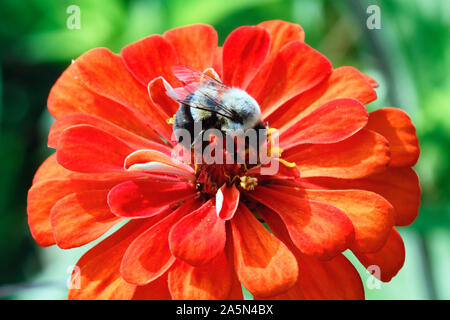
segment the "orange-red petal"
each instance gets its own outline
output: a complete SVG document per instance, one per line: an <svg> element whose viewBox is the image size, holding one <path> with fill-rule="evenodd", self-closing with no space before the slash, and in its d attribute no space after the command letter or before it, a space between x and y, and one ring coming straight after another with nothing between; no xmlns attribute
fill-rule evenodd
<svg viewBox="0 0 450 320"><path fill-rule="evenodd" d="M405 226L411 224L417 216L420 203L420 194L421 192L417 175L412 168L390 168L380 173L371 175L361 179L353 179L315 178L309 178L305 180L326 188L335 189L362 189L372 191L379 194L391 203L395 210L395 226Z"/></svg>
<svg viewBox="0 0 450 320"><path fill-rule="evenodd" d="M162 276L148 284L143 286L136 286L136 287L132 300L171 300L172 298L168 286L168 279L167 273Z"/></svg>
<svg viewBox="0 0 450 320"><path fill-rule="evenodd" d="M365 295L363 285L360 277L357 271L352 264L344 255L340 254L332 259L327 261L318 260L306 255L297 252L296 256L299 267L299 279L294 287L285 293L270 298L270 299L283 300L363 300Z"/></svg>
<svg viewBox="0 0 450 320"><path fill-rule="evenodd" d="M233 272L227 260L225 253L223 251L218 256L206 265L198 266L193 266L179 259L169 272L169 288L173 298L177 300L223 300L228 298L231 292L233 283Z"/></svg>
<svg viewBox="0 0 450 320"><path fill-rule="evenodd" d="M173 46L163 37L159 35L152 35L137 41L123 48L121 56L126 66L133 76L146 87L148 83L156 77L163 76L167 81L175 83L177 82L175 77L172 72L171 67L178 64L178 58Z"/></svg>
<svg viewBox="0 0 450 320"><path fill-rule="evenodd" d="M80 113L93 115L111 122L121 127L134 133L156 142L163 143L163 142L152 128L152 123L143 113L130 104L122 104L92 91L83 85L78 74L75 65L78 60L67 68L53 86L48 97L47 105L50 112L56 119L75 113Z"/></svg>
<svg viewBox="0 0 450 320"><path fill-rule="evenodd" d="M170 233L169 238L170 247L172 252L175 257L188 263L195 266L203 265L208 263L220 254L224 250L226 239L225 226L225 222L217 216L216 209L211 199L197 210L186 216L174 225Z"/></svg>
<svg viewBox="0 0 450 320"><path fill-rule="evenodd" d="M397 108L383 108L370 113L367 128L383 135L389 142L391 156L391 160L389 166L395 167L412 166L416 164L420 152L415 128L406 112Z"/></svg>
<svg viewBox="0 0 450 320"><path fill-rule="evenodd" d="M288 299L328 300L333 299L364 299L364 290L361 279L357 271L347 258L340 254L330 260L322 261L301 253L292 242L288 235L288 232L282 220L276 213L269 209L264 207L259 207L258 212L266 222L273 233L287 245L294 254L297 260L298 266L298 279L295 285L289 290L279 295L271 297L269 299L279 299L283 300Z"/></svg>
<svg viewBox="0 0 450 320"><path fill-rule="evenodd" d="M120 269L121 275L127 282L139 285L144 285L150 283L164 274L172 265L176 260L170 250L168 240L169 233L174 223L193 210L197 204L195 201L189 201L182 205L176 210L170 213L170 210L161 215L164 218L152 226L136 238L129 246L124 254Z"/></svg>
<svg viewBox="0 0 450 320"><path fill-rule="evenodd" d="M124 64L120 56L104 48L96 48L85 53L74 62L75 74L87 88L97 94L107 98L125 106L130 109L138 110L142 115L148 119L146 123L160 135L169 141L172 132L172 128L166 121L165 113L152 103L148 96L147 83L143 85L136 80L130 73Z"/></svg>
<svg viewBox="0 0 450 320"><path fill-rule="evenodd" d="M380 87L379 86L379 85L375 79L374 79L370 76L366 74L363 74L363 76L368 83L374 88Z"/></svg>
<svg viewBox="0 0 450 320"><path fill-rule="evenodd" d="M298 269L296 261L294 256L284 244L266 230L263 226L242 203L231 222L234 250L234 261L236 272L242 284L254 295L261 297L267 297L279 294L291 288L297 280Z"/></svg>
<svg viewBox="0 0 450 320"><path fill-rule="evenodd" d="M178 170L181 172L185 172L186 175L193 174L195 169L181 162L176 161L167 154L155 150L147 149L142 149L134 152L127 156L124 162L124 168L129 169L137 165L143 165L147 163L158 163L169 166Z"/></svg>
<svg viewBox="0 0 450 320"><path fill-rule="evenodd" d="M344 98L350 98L358 100L364 105L376 99L376 93L370 84L369 85L362 74L356 69L352 67L341 67L333 70L330 76L320 83L282 105L269 116L265 120L270 122L271 126L280 129L293 123L328 102L332 100Z"/></svg>
<svg viewBox="0 0 450 320"><path fill-rule="evenodd" d="M385 244L378 252L372 253L363 253L356 250L352 250L355 255L366 268L373 266L379 268L379 275L376 271L373 275L381 280L381 281L386 282L390 281L398 272L403 266L405 259L405 249L403 241L399 233L393 228Z"/></svg>
<svg viewBox="0 0 450 320"><path fill-rule="evenodd" d="M69 299L86 300L110 300L114 299L121 300L131 299L135 295L136 286L125 282L121 276L119 270L123 254L131 242L154 221L152 220L136 222L129 222L112 235L107 238L85 253L77 263L76 268L72 276L72 282L75 286L79 280L80 288L74 287L69 290Z"/></svg>
<svg viewBox="0 0 450 320"><path fill-rule="evenodd" d="M318 144L325 143L333 143L341 141L349 137L354 134L365 126L368 118L368 114L365 108L361 103L354 99L336 99L325 104L303 118L299 119L296 123L282 131L280 135L280 145L283 149L306 143Z"/></svg>
<svg viewBox="0 0 450 320"><path fill-rule="evenodd" d="M163 37L169 41L173 46L178 56L178 60L180 64L190 66L201 71L212 66L214 58L215 50L217 47L218 38L215 30L212 26L204 24L195 24L193 25L172 29L164 33Z"/></svg>
<svg viewBox="0 0 450 320"><path fill-rule="evenodd" d="M63 131L69 127L83 124L92 126L105 131L114 136L124 141L133 148L138 149L151 149L170 154L170 148L163 144L151 141L121 127L113 123L94 115L79 113L74 113L60 118L51 126L48 139L48 147L57 148L59 139Z"/></svg>
<svg viewBox="0 0 450 320"><path fill-rule="evenodd" d="M377 251L383 246L387 239L393 226L395 214L392 206L389 202L379 195L372 192L361 190L317 190L308 189L304 190L306 198L331 204L343 211L351 221L355 230L355 239L352 248L356 248L362 252L373 252Z"/></svg>
<svg viewBox="0 0 450 320"><path fill-rule="evenodd" d="M126 180L139 176L139 174L122 173L90 175L77 173L66 170L56 163L55 156L51 155L43 164L36 174L33 185L28 192L27 203L28 223L33 237L40 246L47 246L55 244L54 236L50 222L50 212L52 208L59 200L72 193L76 193L91 190L99 190L111 188L115 185Z"/></svg>
<svg viewBox="0 0 450 320"><path fill-rule="evenodd" d="M57 158L57 162L68 170L84 173L119 172L124 170L123 166L126 156L135 151L130 145L103 130L90 125L77 125L68 128L63 131L58 142Z"/></svg>
<svg viewBox="0 0 450 320"><path fill-rule="evenodd" d="M149 96L152 102L160 108L164 113L167 119L171 118L177 111L180 105L177 103L166 94L166 88L164 84L164 79L161 77L157 77L149 82L148 87Z"/></svg>
<svg viewBox="0 0 450 320"><path fill-rule="evenodd" d="M222 76L223 72L223 47L217 47L214 54L214 58L212 67L220 77Z"/></svg>
<svg viewBox="0 0 450 320"><path fill-rule="evenodd" d="M39 167L34 175L32 183L33 185L39 182L50 179L55 178L62 178L67 177L71 173L60 165L56 161L56 153L51 154Z"/></svg>
<svg viewBox="0 0 450 320"><path fill-rule="evenodd" d="M270 32L271 36L271 42L270 55L272 56L276 55L281 48L288 43L292 41L304 41L305 34L301 26L297 24L292 23L281 20L272 20L268 21L265 21L257 25L266 28Z"/></svg>
<svg viewBox="0 0 450 320"><path fill-rule="evenodd" d="M390 160L389 145L387 140L381 135L369 130L363 129L349 138L340 142L329 144L312 144L302 145L286 150L283 154L283 158L290 162L295 162L301 173L301 177L323 176L343 178L358 178L382 171L386 169Z"/></svg>
<svg viewBox="0 0 450 320"><path fill-rule="evenodd" d="M108 203L113 213L118 216L129 218L138 218L154 216L180 201L187 199L195 195L195 190L191 184L186 182L166 182L149 179L141 179L133 181L127 181L117 185L111 189L108 195Z"/></svg>
<svg viewBox="0 0 450 320"><path fill-rule="evenodd" d="M266 122L268 115L275 111L278 107L292 98L312 88L328 77L331 72L331 65L327 58L304 43L300 41L293 41L283 47L278 53L273 62L267 65L257 74L248 88L248 93L257 100L261 108L263 118Z"/></svg>
<svg viewBox="0 0 450 320"><path fill-rule="evenodd" d="M109 189L103 190L92 190L69 194L55 203L51 210L50 219L55 239L57 244L60 248L67 249L84 245L96 239L102 235L121 219L111 213L106 200Z"/></svg>
<svg viewBox="0 0 450 320"><path fill-rule="evenodd" d="M322 259L330 259L348 248L354 239L354 229L352 224L348 217L340 210L334 206L321 202L310 200L302 196L302 191L298 191L299 196L293 196L292 193L282 192L260 186L248 194L248 195L279 214L285 225L294 244L304 253Z"/></svg>
<svg viewBox="0 0 450 320"><path fill-rule="evenodd" d="M234 30L226 39L223 48L223 68L222 79L223 83L231 87L237 87L245 90L262 65L269 51L270 45L270 34L265 28L253 26L244 26Z"/></svg>
<svg viewBox="0 0 450 320"><path fill-rule="evenodd" d="M228 186L225 184L217 191L216 198L216 206L217 214L220 219L226 220L230 220L234 215L236 211L239 204L240 197L240 193L235 184Z"/></svg>

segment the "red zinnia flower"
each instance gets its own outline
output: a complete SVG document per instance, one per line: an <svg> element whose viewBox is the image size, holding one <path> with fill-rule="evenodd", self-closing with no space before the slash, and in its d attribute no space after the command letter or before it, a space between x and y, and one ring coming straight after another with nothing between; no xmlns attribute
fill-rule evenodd
<svg viewBox="0 0 450 320"><path fill-rule="evenodd" d="M404 264L404 244L394 226L406 226L417 217L420 191L416 174L411 168L417 161L419 152L415 129L406 113L396 108L384 108L368 114L364 105L376 99L374 80L351 67L333 68L327 58L304 43L304 33L300 26L282 21L268 21L256 26L242 26L229 34L222 48L217 46L217 34L211 26L201 24L173 29L162 35L153 35L125 47L119 56L104 48L93 49L75 60L60 77L50 92L48 108L56 120L49 133L48 145L58 151L44 162L37 172L28 196L28 216L31 233L41 247L57 244L61 248L78 247L95 240L120 221L129 220L125 225L87 252L79 261L81 288L68 291L70 299L242 299L241 283L257 298L304 299L364 299L362 282L355 268L341 253L349 248L364 266L376 265L380 267L382 281L389 281ZM280 170L276 175L264 176L255 168L231 165L187 165L174 162L170 156L175 143L171 139L172 127L167 121L179 108L165 93L163 78L175 88L184 85L172 74L172 66L181 64L201 70L213 68L226 86L242 88L260 104L263 122L278 130L280 145ZM266 222L270 232L261 224L262 219Z"/></svg>

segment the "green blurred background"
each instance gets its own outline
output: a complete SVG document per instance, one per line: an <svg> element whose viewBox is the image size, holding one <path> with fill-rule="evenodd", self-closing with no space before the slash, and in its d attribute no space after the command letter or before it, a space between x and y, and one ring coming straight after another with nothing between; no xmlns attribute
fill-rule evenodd
<svg viewBox="0 0 450 320"><path fill-rule="evenodd" d="M416 167L423 192L419 218L410 226L399 229L405 241L407 254L405 266L390 283L383 283L380 288L365 290L368 299L450 299L450 76L450 0L333 1L319 0L207 0L95 0L78 1L46 0L2 0L0 4L0 271L0 299L66 299L66 283L74 263L88 247L66 250L38 247L30 236L26 214L26 195L34 173L39 165L52 151L46 147L48 129L53 120L46 109L46 100L51 86L72 60L91 48L105 46L118 53L126 45L150 34L161 33L173 27L200 22L212 24L219 33L219 42L223 43L227 34L240 25L253 25L265 20L281 19L301 24L305 30L307 43L327 56L335 66L352 65L379 81L378 100L369 105L370 110L385 106L397 106L407 111L415 123L420 141L421 157ZM368 5L378 5L381 10L381 30L369 30L366 25ZM65 11L73 3L81 8L81 28L70 30L66 25L69 14ZM369 274L349 255L357 266L365 284L370 282Z"/></svg>

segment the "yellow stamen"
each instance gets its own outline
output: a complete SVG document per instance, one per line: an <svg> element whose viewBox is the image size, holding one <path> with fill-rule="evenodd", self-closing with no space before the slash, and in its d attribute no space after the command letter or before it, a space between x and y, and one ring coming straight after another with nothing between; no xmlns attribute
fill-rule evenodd
<svg viewBox="0 0 450 320"><path fill-rule="evenodd" d="M289 162L285 160L280 158L279 161L281 163L287 167L291 168L296 167L296 163L294 162Z"/></svg>
<svg viewBox="0 0 450 320"><path fill-rule="evenodd" d="M279 131L275 128L268 128L268 137L272 148L269 149L269 156L273 155L272 154L272 152L278 152L278 154L279 162L283 164L285 166L291 168L296 167L296 163L294 162L289 162L283 159L281 159L281 154L282 156L283 149L278 147L274 147L274 141L272 137L272 134Z"/></svg>
<svg viewBox="0 0 450 320"><path fill-rule="evenodd" d="M269 151L269 156L273 155L271 154L274 153L278 153L278 158L282 156L283 149L278 147L275 147L272 149L267 150Z"/></svg>
<svg viewBox="0 0 450 320"><path fill-rule="evenodd" d="M268 128L267 133L268 135L272 135L271 134L276 132L279 130L275 128Z"/></svg>
<svg viewBox="0 0 450 320"><path fill-rule="evenodd" d="M241 179L240 186L245 190L250 191L254 190L257 185L258 185L258 179L254 177L247 176L243 176L239 178Z"/></svg>

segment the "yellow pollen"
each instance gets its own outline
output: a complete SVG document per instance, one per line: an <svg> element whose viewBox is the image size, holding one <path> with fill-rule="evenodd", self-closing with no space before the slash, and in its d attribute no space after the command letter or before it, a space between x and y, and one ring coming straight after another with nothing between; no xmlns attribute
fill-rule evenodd
<svg viewBox="0 0 450 320"><path fill-rule="evenodd" d="M241 179L240 186L245 190L250 191L254 190L257 185L258 185L258 179L254 177L247 176L243 176L239 178Z"/></svg>
<svg viewBox="0 0 450 320"><path fill-rule="evenodd" d="M175 114L173 117L166 119L166 123L172 125L174 124L174 120Z"/></svg>

